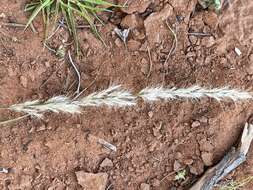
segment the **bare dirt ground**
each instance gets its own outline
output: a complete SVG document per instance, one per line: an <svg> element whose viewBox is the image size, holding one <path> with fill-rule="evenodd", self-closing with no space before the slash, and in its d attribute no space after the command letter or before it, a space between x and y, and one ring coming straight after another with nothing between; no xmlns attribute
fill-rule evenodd
<svg viewBox="0 0 253 190"><path fill-rule="evenodd" d="M228 149L237 142L245 122L253 110L251 102L238 104L227 102L221 104L213 100L205 99L198 101L175 101L167 103L145 104L141 102L136 107L123 109L98 108L88 108L81 115L48 114L41 120L28 118L0 129L0 167L10 168L10 174L0 174L0 189L7 190L25 189L76 190L85 188L83 183L84 173L104 173L97 184L91 184L90 189L98 189L99 183L106 183L106 187L111 190L148 190L188 189L207 169L221 159ZM210 11L200 10L195 0L158 0L150 1L140 0L130 2L129 8L117 10L112 14L101 14L101 18L106 22L105 26L99 28L108 47L106 47L87 29L78 30L83 55L79 60L74 59L81 73L81 88L87 88L85 94L106 88L113 83L121 84L126 88L136 91L147 86L158 85L185 87L196 84L209 87L231 86L252 91L253 73L253 21L253 0L234 0L233 6L218 15ZM75 90L69 87L75 79L75 75L70 65L43 47L43 25L39 19L34 24L38 34L29 29L24 32L22 27L10 27L3 24L8 22L23 23L27 22L27 16L23 11L26 0L0 0L0 105L9 105L33 99L50 97L61 94L66 94ZM247 175L253 175L253 148L252 146L247 162L229 177L237 179ZM51 40L49 46L56 49L61 45L67 48L68 32L62 27ZM116 26L131 29L126 48L113 31ZM166 60L173 42L173 36L165 23L166 18L177 35L178 43L175 53ZM174 180L176 170L186 169L187 173L186 180L178 182ZM116 152L110 151L97 142L102 139L118 147ZM20 115L7 111L1 111L1 121L10 119ZM239 57L234 50L237 46L243 54ZM192 35L192 33L212 34L206 36ZM250 183L245 189L251 189Z"/></svg>

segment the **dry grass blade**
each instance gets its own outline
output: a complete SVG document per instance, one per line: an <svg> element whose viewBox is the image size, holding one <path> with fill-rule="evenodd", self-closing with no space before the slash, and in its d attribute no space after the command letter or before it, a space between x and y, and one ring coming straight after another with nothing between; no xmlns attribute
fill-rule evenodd
<svg viewBox="0 0 253 190"><path fill-rule="evenodd" d="M98 92L93 93L85 97L80 100L80 105L83 106L100 106L105 105L111 107L119 107L132 106L136 104L136 97L129 92L124 90L122 90L120 85L115 85L117 86L112 86L105 90Z"/></svg>

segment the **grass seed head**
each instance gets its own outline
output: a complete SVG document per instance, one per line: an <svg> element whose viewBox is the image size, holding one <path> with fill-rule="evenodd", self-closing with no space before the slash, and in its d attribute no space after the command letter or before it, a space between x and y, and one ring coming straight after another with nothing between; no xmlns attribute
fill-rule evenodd
<svg viewBox="0 0 253 190"><path fill-rule="evenodd" d="M93 93L85 97L80 100L80 105L83 106L100 106L105 105L111 107L119 107L132 106L136 104L136 97L129 92L127 91L122 89L120 85L115 85L117 86L112 86L102 91Z"/></svg>
<svg viewBox="0 0 253 190"><path fill-rule="evenodd" d="M141 90L138 96L144 99L145 101L150 102L161 100L166 100L164 101L175 99L180 99L184 98L189 99L198 99L206 97L213 98L217 100L218 101L225 100L229 100L229 99L235 102L239 101L240 100L248 100L253 98L252 94L246 91L236 90L238 89L232 89L228 87L210 89L199 87L201 86L191 86L193 87L185 88L174 88L152 87L146 88L142 90Z"/></svg>
<svg viewBox="0 0 253 190"><path fill-rule="evenodd" d="M82 112L80 106L71 101L70 99L64 96L57 96L52 98L51 98L44 102L37 100L32 101L28 101L24 103L12 105L9 109L15 111L19 112L23 112L29 114L29 115L41 118L42 117L44 112L49 112L49 111L57 113L61 112L65 113L69 113L73 114Z"/></svg>

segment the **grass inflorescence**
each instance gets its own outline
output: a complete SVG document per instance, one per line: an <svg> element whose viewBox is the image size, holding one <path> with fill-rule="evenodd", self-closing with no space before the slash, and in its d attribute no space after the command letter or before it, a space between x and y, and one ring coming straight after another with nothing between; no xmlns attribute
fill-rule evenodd
<svg viewBox="0 0 253 190"><path fill-rule="evenodd" d="M119 7L119 6L104 0L34 0L25 6L25 11L32 12L26 25L26 29L30 25L31 25L34 19L41 13L45 27L45 37L47 39L49 26L53 26L53 29L60 18L63 17L69 31L75 42L76 49L78 52L79 43L77 33L77 18L81 18L85 20L90 26L93 32L102 40L100 35L94 22L94 20L98 20L102 22L97 15L98 12L105 11L110 11L107 7Z"/></svg>
<svg viewBox="0 0 253 190"><path fill-rule="evenodd" d="M176 88L152 87L148 87L142 90L135 94L127 90L125 90L119 85L113 85L104 90L93 93L84 97L78 98L73 100L65 96L59 96L53 97L45 101L41 100L28 101L23 103L13 105L3 109L8 109L13 111L20 112L24 113L30 116L41 118L45 112L68 113L75 114L80 113L84 107L98 107L105 106L119 108L119 107L136 106L138 99L142 99L145 103L150 103L161 100L166 101L182 99L189 99L198 100L204 98L212 98L220 102L221 101L231 100L234 102L249 100L253 99L253 95L249 92L230 88L226 87L209 89L198 86L193 86L186 88Z"/></svg>
<svg viewBox="0 0 253 190"><path fill-rule="evenodd" d="M49 111L57 113L62 112L74 114L76 113L80 113L81 111L80 106L72 101L68 98L64 96L58 96L51 98L46 101L35 100L33 101L28 101L24 103L16 104L9 107L9 109L18 112L23 112L32 116L34 116L40 118L42 117L45 112Z"/></svg>

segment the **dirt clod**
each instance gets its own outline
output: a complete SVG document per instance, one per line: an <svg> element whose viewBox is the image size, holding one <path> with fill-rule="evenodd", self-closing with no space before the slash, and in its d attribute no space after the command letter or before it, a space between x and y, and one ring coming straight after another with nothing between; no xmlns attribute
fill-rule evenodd
<svg viewBox="0 0 253 190"><path fill-rule="evenodd" d="M137 14L132 14L130 15L126 15L128 16L124 17L121 23L121 26L124 28L129 28L131 29L140 28L142 27L144 23L143 24L143 19Z"/></svg>
<svg viewBox="0 0 253 190"><path fill-rule="evenodd" d="M151 3L151 1L143 0L140 0L136 1L128 1L127 7L121 8L122 11L128 14L137 13L135 12L140 13L146 12L145 11L149 6ZM125 5L123 4L127 1L123 0L119 0L119 4Z"/></svg>
<svg viewBox="0 0 253 190"><path fill-rule="evenodd" d="M105 158L100 165L101 168L108 167L113 167L113 163L109 158Z"/></svg>
<svg viewBox="0 0 253 190"><path fill-rule="evenodd" d="M182 167L179 161L177 160L176 159L173 165L174 172L175 171L179 171L181 168Z"/></svg>
<svg viewBox="0 0 253 190"><path fill-rule="evenodd" d="M199 160L195 160L193 164L189 166L190 170L191 173L195 175L199 175L203 173L204 171L204 166L203 162Z"/></svg>
<svg viewBox="0 0 253 190"><path fill-rule="evenodd" d="M145 75L147 75L149 71L149 64L147 59L146 58L142 58L141 63L141 72Z"/></svg>
<svg viewBox="0 0 253 190"><path fill-rule="evenodd" d="M91 173L87 173L83 171L79 171L75 173L77 178L78 184L80 184L84 189L91 190L105 190L107 184L108 176L106 173L99 173L95 174Z"/></svg>
<svg viewBox="0 0 253 190"><path fill-rule="evenodd" d="M215 12L209 11L210 12L206 12L204 18L204 23L210 26L211 27L215 27L218 21L218 16Z"/></svg>
<svg viewBox="0 0 253 190"><path fill-rule="evenodd" d="M134 51L139 50L139 49L141 45L142 44L138 41L133 40L129 40L127 44L127 45L129 49L129 50Z"/></svg>
<svg viewBox="0 0 253 190"><path fill-rule="evenodd" d="M206 152L202 152L201 156L205 166L212 166L213 164L213 154L211 153Z"/></svg>
<svg viewBox="0 0 253 190"><path fill-rule="evenodd" d="M196 128L194 127L198 127L202 124L198 121L194 121L191 125L191 127Z"/></svg>
<svg viewBox="0 0 253 190"><path fill-rule="evenodd" d="M28 82L28 81L27 77L23 76L20 77L20 82L23 87L27 88Z"/></svg>
<svg viewBox="0 0 253 190"><path fill-rule="evenodd" d="M150 190L150 185L145 183L142 183L140 186L140 190Z"/></svg>
<svg viewBox="0 0 253 190"><path fill-rule="evenodd" d="M173 9L172 7L168 5L162 11L157 13L153 13L145 19L144 23L147 37L149 42L151 45L151 47L153 47L157 44L161 44L163 42L167 39L168 39L168 35L171 36L170 33L169 29L167 28L165 24L165 20L171 17L173 17ZM157 32L157 30L160 30L160 32Z"/></svg>

